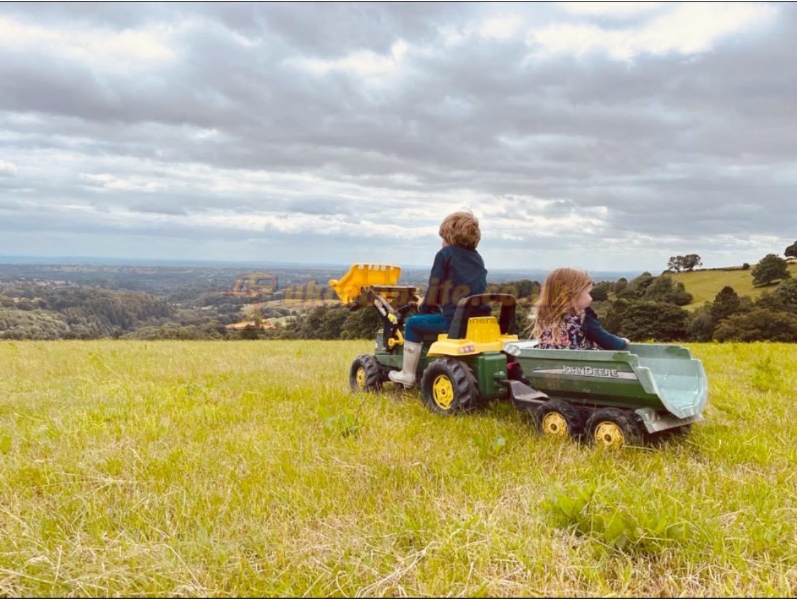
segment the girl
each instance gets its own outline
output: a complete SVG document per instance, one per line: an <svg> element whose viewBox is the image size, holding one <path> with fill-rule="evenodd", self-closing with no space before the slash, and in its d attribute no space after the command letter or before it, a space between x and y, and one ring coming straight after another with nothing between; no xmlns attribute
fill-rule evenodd
<svg viewBox="0 0 797 600"><path fill-rule="evenodd" d="M559 268L551 272L546 279L535 307L536 320L531 335L538 340L540 349L595 349L622 350L628 346L630 340L613 335L602 328L595 313L590 307L592 300L590 293L594 283L585 271L569 268Z"/></svg>
<svg viewBox="0 0 797 600"><path fill-rule="evenodd" d="M466 296L484 293L486 289L486 269L482 258L476 249L481 237L478 220L468 211L458 211L446 217L439 228L439 234L442 239L442 247L435 256L425 296L418 306L418 313L406 320L404 335L403 365L401 371L391 371L388 375L391 381L410 387L414 385L424 335L445 332L449 330L459 299ZM489 307L484 307L485 312L489 314Z"/></svg>

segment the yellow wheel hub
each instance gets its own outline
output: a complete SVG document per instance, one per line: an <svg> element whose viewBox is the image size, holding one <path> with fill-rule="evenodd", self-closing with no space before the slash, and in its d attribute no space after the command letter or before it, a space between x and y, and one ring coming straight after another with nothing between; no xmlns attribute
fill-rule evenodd
<svg viewBox="0 0 797 600"><path fill-rule="evenodd" d="M445 375L439 375L434 380L432 388L432 397L436 405L445 410L450 409L454 399L454 391L452 381Z"/></svg>
<svg viewBox="0 0 797 600"><path fill-rule="evenodd" d="M358 369L356 373L356 381L358 386L363 390L366 386L366 381L367 381L365 368L361 366Z"/></svg>
<svg viewBox="0 0 797 600"><path fill-rule="evenodd" d="M594 439L597 445L601 445L605 447L617 448L622 447L625 443L625 436L620 426L614 422L608 421L602 421L594 428Z"/></svg>
<svg viewBox="0 0 797 600"><path fill-rule="evenodd" d="M562 437L567 435L568 431L568 425L564 416L560 412L552 411L544 414L542 421L542 430L545 435L556 436Z"/></svg>

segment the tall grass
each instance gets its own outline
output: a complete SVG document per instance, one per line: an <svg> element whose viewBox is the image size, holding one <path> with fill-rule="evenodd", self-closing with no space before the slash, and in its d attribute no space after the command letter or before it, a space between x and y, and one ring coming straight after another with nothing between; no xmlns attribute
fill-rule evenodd
<svg viewBox="0 0 797 600"><path fill-rule="evenodd" d="M370 349L370 342L99 342L0 343L0 594L16 596L792 596L797 592L797 463L795 407L797 348L786 344L692 345L708 372L712 392L706 418L688 437L651 448L603 452L573 443L538 438L521 415L502 402L471 415L448 419L430 414L415 393L350 394L347 379L351 358Z"/></svg>

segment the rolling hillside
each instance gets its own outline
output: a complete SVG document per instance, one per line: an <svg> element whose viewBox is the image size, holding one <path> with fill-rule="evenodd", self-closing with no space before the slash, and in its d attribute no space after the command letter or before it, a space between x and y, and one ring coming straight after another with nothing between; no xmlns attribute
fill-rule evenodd
<svg viewBox="0 0 797 600"><path fill-rule="evenodd" d="M749 296L755 299L766 290L773 290L775 285L763 287L753 287L751 270L742 270L738 267L732 267L727 270L703 270L691 272L675 273L666 273L676 281L683 283L687 291L694 296L693 302L684 308L691 310L702 305L705 301L713 302L717 293L725 286L731 286L739 296ZM797 277L797 262L792 261L789 265L789 269L793 277Z"/></svg>

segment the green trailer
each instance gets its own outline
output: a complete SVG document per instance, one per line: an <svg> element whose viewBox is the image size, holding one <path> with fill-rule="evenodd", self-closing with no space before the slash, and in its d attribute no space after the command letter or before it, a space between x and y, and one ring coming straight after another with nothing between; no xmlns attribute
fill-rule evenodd
<svg viewBox="0 0 797 600"><path fill-rule="evenodd" d="M676 345L648 344L632 344L624 351L539 349L533 341L508 342L504 349L523 374L522 384L509 384L513 389L512 398L517 407L533 411L543 432L550 435L586 435L591 442L607 445L635 444L661 434L669 435L687 432L691 424L703 421L702 412L708 400L708 382L702 363L693 357L687 348Z"/></svg>

